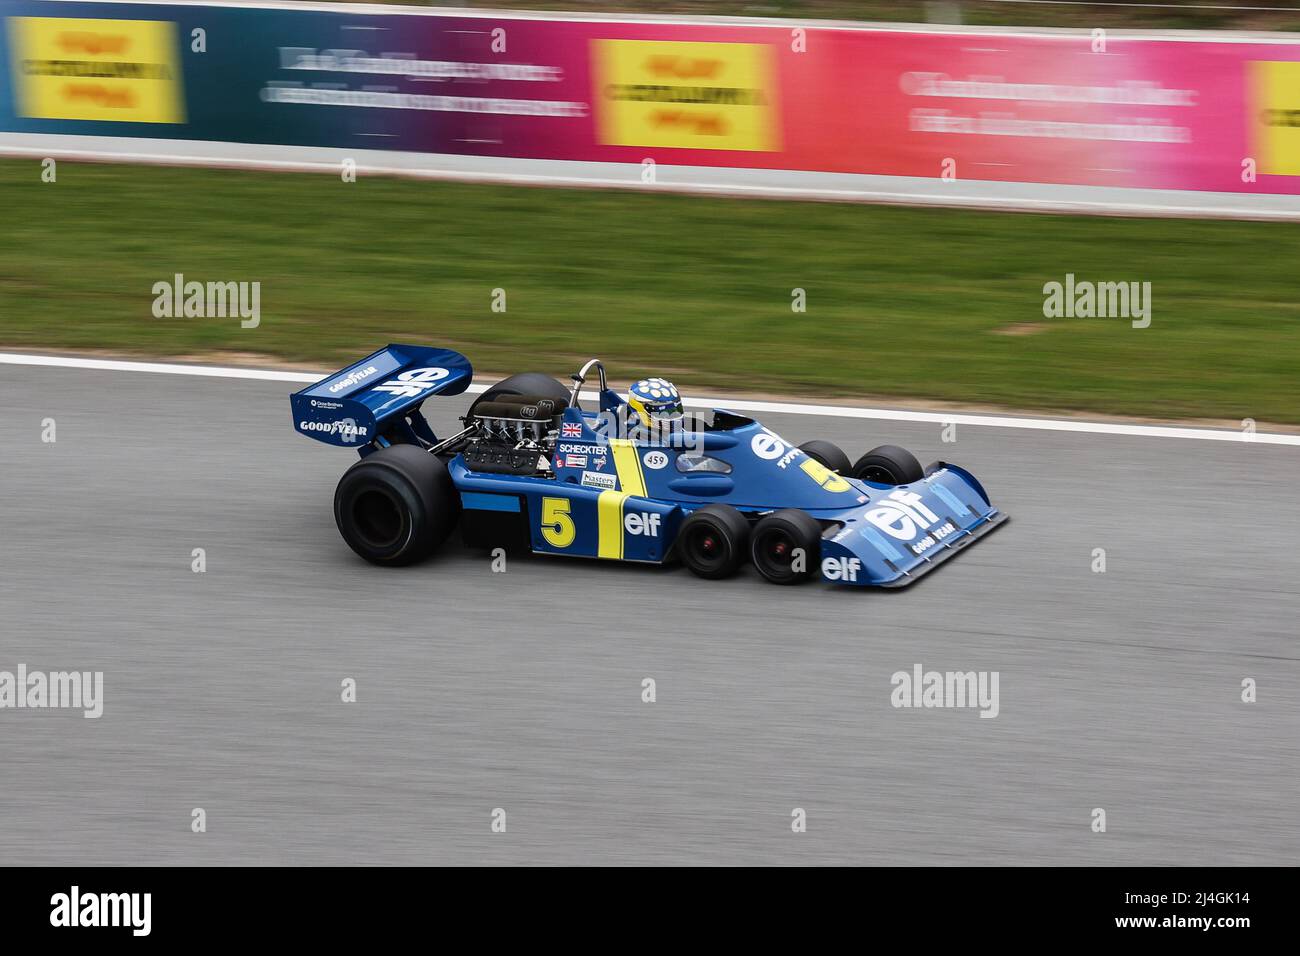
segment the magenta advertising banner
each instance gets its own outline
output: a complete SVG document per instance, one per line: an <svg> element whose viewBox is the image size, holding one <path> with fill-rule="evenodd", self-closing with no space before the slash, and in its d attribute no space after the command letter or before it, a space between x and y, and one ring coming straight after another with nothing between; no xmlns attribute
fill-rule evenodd
<svg viewBox="0 0 1300 956"><path fill-rule="evenodd" d="M1282 40L1186 34L1156 38L1096 37L1090 34L809 27L763 22L696 23L452 15L429 11L371 13L348 9L1 0L0 131L243 143L500 157L804 171L1033 183L1261 193L1300 193L1300 45Z"/></svg>

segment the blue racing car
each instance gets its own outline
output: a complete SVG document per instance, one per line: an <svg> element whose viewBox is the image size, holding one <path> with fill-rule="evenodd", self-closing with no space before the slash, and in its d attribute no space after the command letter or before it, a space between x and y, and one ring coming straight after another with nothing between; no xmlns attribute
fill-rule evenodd
<svg viewBox="0 0 1300 956"><path fill-rule="evenodd" d="M341 477L333 508L343 540L362 558L381 565L406 565L431 555L458 525L467 546L651 563L678 560L704 579L725 578L749 560L768 581L788 585L819 577L837 584L904 587L1007 520L973 475L958 466L937 461L925 469L903 448L880 445L853 461L826 440L794 445L749 417L718 408L706 415L686 412L675 386L660 377L637 381L624 398L607 387L605 368L594 358L575 374L570 388L542 373L511 375L477 396L462 419L463 428L446 438L436 435L419 409L426 398L464 393L474 374L469 360L455 351L419 346L391 345L291 396L294 425L302 434L332 445L355 448L362 457ZM599 378L598 408L581 408L581 388L593 372Z"/></svg>

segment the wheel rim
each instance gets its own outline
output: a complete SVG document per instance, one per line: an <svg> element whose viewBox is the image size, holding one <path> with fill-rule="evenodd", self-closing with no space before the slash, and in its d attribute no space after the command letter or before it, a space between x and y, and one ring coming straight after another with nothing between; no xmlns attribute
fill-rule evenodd
<svg viewBox="0 0 1300 956"><path fill-rule="evenodd" d="M396 499L384 491L376 489L366 489L354 498L351 509L352 525L363 543L372 549L385 549L397 544L401 537L405 523L402 512Z"/></svg>
<svg viewBox="0 0 1300 956"><path fill-rule="evenodd" d="M729 558L730 548L726 538L714 527L702 523L691 530L686 542L686 550L691 559L697 566L706 570L716 570L724 566Z"/></svg>
<svg viewBox="0 0 1300 956"><path fill-rule="evenodd" d="M755 540L753 551L755 562L767 576L784 580L795 577L799 573L794 568L795 554L799 547L791 534L783 528L771 528L763 531Z"/></svg>
<svg viewBox="0 0 1300 956"><path fill-rule="evenodd" d="M879 484L895 485L900 483L895 475L887 467L872 464L864 467L858 477L863 480Z"/></svg>

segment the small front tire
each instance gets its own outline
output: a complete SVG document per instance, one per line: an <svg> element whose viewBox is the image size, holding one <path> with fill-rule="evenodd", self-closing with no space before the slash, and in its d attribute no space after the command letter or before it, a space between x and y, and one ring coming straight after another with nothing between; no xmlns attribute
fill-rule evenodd
<svg viewBox="0 0 1300 956"><path fill-rule="evenodd" d="M713 504L698 509L686 518L677 535L674 553L697 576L707 579L721 579L733 575L744 561L748 553L749 525L744 516L731 505Z"/></svg>
<svg viewBox="0 0 1300 956"><path fill-rule="evenodd" d="M798 446L801 450L827 468L841 475L849 475L851 463L846 453L832 442L821 440L811 440Z"/></svg>
<svg viewBox="0 0 1300 956"><path fill-rule="evenodd" d="M783 585L797 584L808 580L819 570L822 527L809 513L796 509L784 509L763 517L754 528L751 538L751 556L756 569L770 582Z"/></svg>
<svg viewBox="0 0 1300 956"><path fill-rule="evenodd" d="M897 446L887 445L874 448L861 457L853 466L852 477L881 485L904 485L921 480L925 476L922 467L917 459L907 450Z"/></svg>

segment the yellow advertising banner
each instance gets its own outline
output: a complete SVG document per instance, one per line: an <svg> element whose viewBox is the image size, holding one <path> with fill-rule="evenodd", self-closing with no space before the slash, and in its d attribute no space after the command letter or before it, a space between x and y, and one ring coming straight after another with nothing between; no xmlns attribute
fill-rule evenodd
<svg viewBox="0 0 1300 956"><path fill-rule="evenodd" d="M759 151L779 150L775 67L771 48L767 44L625 40L593 40L593 53L600 142L611 145Z"/></svg>
<svg viewBox="0 0 1300 956"><path fill-rule="evenodd" d="M17 110L21 116L46 119L111 121L150 123L183 123L184 113L175 23L162 21L91 19L52 17L12 17L8 21Z"/></svg>
<svg viewBox="0 0 1300 956"><path fill-rule="evenodd" d="M1260 174L1300 176L1300 61L1251 61L1249 65L1249 94L1253 101L1248 111L1248 122L1251 132L1250 139Z"/></svg>

